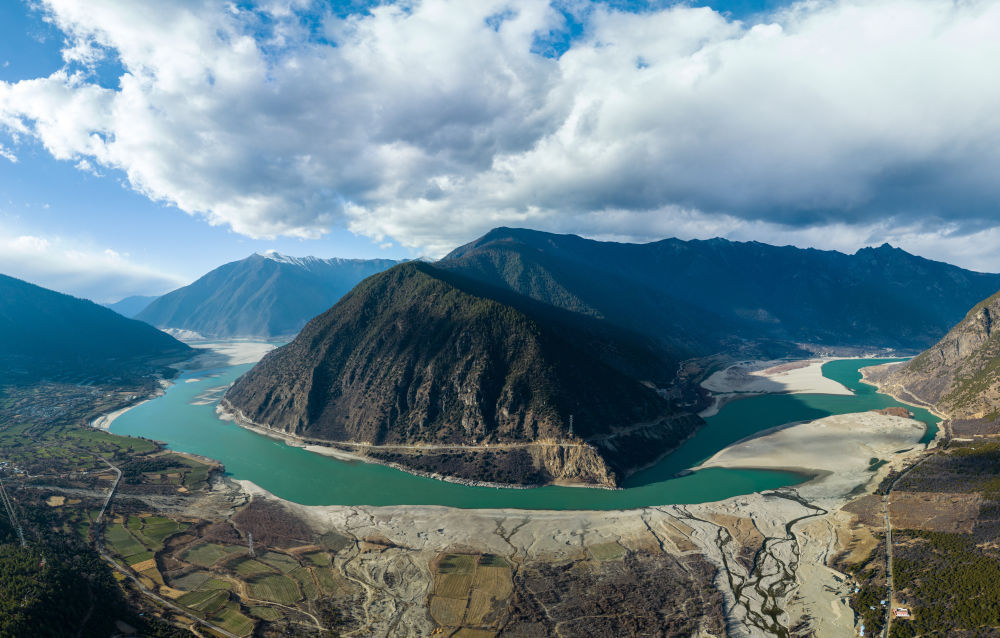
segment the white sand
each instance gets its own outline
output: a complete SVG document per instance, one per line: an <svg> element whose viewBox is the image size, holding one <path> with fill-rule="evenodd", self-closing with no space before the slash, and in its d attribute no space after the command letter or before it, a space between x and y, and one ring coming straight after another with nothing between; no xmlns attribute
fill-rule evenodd
<svg viewBox="0 0 1000 638"><path fill-rule="evenodd" d="M105 415L100 416L91 423L91 426L95 428L105 430L107 431L115 420L127 411L132 409L149 401L151 399L147 399L137 403L120 409Z"/></svg>
<svg viewBox="0 0 1000 638"><path fill-rule="evenodd" d="M822 365L834 359L825 358L801 361L789 361L785 360L740 362L710 375L701 385L706 389L713 393L715 400L711 406L700 413L702 417L714 416L725 403L754 394L779 393L799 393L845 395L851 395L852 391L839 383L822 375Z"/></svg>
<svg viewBox="0 0 1000 638"><path fill-rule="evenodd" d="M176 367L188 370L199 370L258 362L263 356L275 348L277 344L259 341L230 341L188 344L196 349L204 351L190 360L174 365Z"/></svg>
<svg viewBox="0 0 1000 638"><path fill-rule="evenodd" d="M799 469L822 472L821 476L796 490L807 499L839 498L869 481L874 473L869 470L870 460L874 458L891 462L898 456L897 451L923 449L918 443L925 431L924 424L911 419L869 412L833 416L788 427L772 429L769 433L739 442L721 450L699 467L755 468L766 469Z"/></svg>

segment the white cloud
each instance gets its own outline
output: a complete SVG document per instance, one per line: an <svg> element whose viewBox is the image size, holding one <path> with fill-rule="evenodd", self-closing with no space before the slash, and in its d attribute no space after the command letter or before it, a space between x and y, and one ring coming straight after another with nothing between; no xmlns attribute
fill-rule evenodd
<svg viewBox="0 0 1000 638"><path fill-rule="evenodd" d="M12 163L17 163L18 159L16 155L11 151L4 146L5 145L0 144L0 156L6 159Z"/></svg>
<svg viewBox="0 0 1000 638"><path fill-rule="evenodd" d="M163 3L152 0L44 0L51 21L67 35L66 68L48 77L0 85L0 125L15 135L36 136L55 157L74 161L81 170L120 169L135 190L252 237L314 237L339 224L382 242L387 239L435 255L495 225L519 225L633 239L711 229L714 234L760 233L759 240L813 237L821 245L868 241L871 232L933 248L928 237L950 242L997 225L1000 189L1000 84L992 80L994 60L1000 59L1000 3L983 0L837 0L796 3L755 26L733 21L709 9L680 6L635 15L593 5L582 37L558 60L534 54L537 35L560 27L562 17L542 0L414 0L342 19L322 14L318 33L299 15L308 2L277 2L251 10L224 1ZM112 53L126 71L114 89L95 84L86 68Z"/></svg>
<svg viewBox="0 0 1000 638"><path fill-rule="evenodd" d="M133 294L161 294L186 283L178 278L137 263L125 255L110 249L102 249L58 237L42 237L35 235L18 235L0 228L0 272L41 286L99 302L114 301Z"/></svg>

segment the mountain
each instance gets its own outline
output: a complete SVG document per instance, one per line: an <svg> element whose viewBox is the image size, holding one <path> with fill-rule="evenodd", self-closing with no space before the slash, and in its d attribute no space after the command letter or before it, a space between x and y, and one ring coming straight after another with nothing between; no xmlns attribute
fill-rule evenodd
<svg viewBox="0 0 1000 638"><path fill-rule="evenodd" d="M0 376L6 382L30 381L44 376L66 378L85 376L100 376L142 373L190 355L191 348L143 322L125 318L109 309L87 300L79 299L0 274Z"/></svg>
<svg viewBox="0 0 1000 638"><path fill-rule="evenodd" d="M701 423L697 417L672 415L667 402L644 381L676 366L669 353L650 340L581 315L567 312L421 262L409 262L367 279L326 312L309 322L292 342L272 352L227 391L222 405L250 422L312 441L346 445L347 449L412 469L475 480L511 483L562 482L615 485L634 468L647 464L675 446Z"/></svg>
<svg viewBox="0 0 1000 638"><path fill-rule="evenodd" d="M296 258L272 253L252 255L246 259L226 264L208 273L193 283L158 298L135 317L163 329L193 333L209 338L258 337L278 337L294 335L313 317L327 309L362 279L395 265L395 260L321 259L314 257Z"/></svg>
<svg viewBox="0 0 1000 638"><path fill-rule="evenodd" d="M903 398L934 406L940 411L955 419L986 419L997 422L1000 405L1000 292L974 306L959 323L936 344L908 362L874 371L867 376L884 389Z"/></svg>
<svg viewBox="0 0 1000 638"><path fill-rule="evenodd" d="M106 307L128 318L133 318L143 310L151 303L159 297L157 296L146 296L137 295L124 298L117 302L109 304L102 304Z"/></svg>
<svg viewBox="0 0 1000 638"><path fill-rule="evenodd" d="M703 352L731 348L734 335L746 339L770 339L829 345L880 347L921 350L935 343L974 303L1000 289L1000 275L979 273L915 256L887 245L859 250L854 254L718 239L685 241L672 238L645 244L603 242L522 229L499 228L447 255L438 266L566 309L596 317Z"/></svg>

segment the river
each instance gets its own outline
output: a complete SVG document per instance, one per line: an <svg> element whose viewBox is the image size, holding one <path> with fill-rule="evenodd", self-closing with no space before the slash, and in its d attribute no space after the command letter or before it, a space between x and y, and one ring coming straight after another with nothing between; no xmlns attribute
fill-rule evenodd
<svg viewBox="0 0 1000 638"><path fill-rule="evenodd" d="M621 491L550 486L532 489L506 489L468 486L417 476L379 464L344 461L313 453L255 433L217 418L215 408L223 390L253 364L182 373L162 396L131 409L113 422L110 430L116 434L140 436L166 442L171 449L198 454L221 461L232 478L249 480L283 499L307 505L443 505L462 508L572 509L587 510L630 509L653 505L701 503L799 483L808 478L792 472L712 468L677 477L678 472L696 465L731 443L773 426L831 415L904 405L860 382L859 368L886 361L864 359L832 361L823 366L823 374L853 390L854 395L787 394L754 396L728 403L682 446L659 463L630 477ZM932 439L937 430L937 419L927 411L906 405L927 427L925 442Z"/></svg>

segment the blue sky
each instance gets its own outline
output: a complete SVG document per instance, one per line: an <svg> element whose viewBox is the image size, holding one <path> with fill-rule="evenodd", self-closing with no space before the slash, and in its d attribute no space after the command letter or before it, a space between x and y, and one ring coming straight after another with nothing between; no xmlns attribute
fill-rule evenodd
<svg viewBox="0 0 1000 638"><path fill-rule="evenodd" d="M405 248L392 241L376 241L335 227L319 239L288 238L254 239L220 226L212 226L166 203L155 202L129 188L121 170L101 168L96 174L75 168L74 162L56 160L37 142L28 141L17 149L18 163L0 163L0 218L9 234L41 236L56 232L94 250L111 249L164 274L167 280L190 281L218 265L256 252L273 249L287 254L368 258L410 258L420 256L419 249ZM11 83L50 75L65 65L61 53L66 36L26 2L17 0L0 4L0 80ZM736 0L711 5L741 18L752 18L755 14L780 4L769 0ZM544 48L551 54L561 53L582 30L581 23L570 20L565 31L553 33ZM112 58L92 69L93 80L103 87L114 88L123 69ZM332 7L339 15L364 13L370 2L339 2ZM625 11L648 11L648 3L628 1L605 3ZM149 290L141 286L134 293L161 293L155 286ZM118 290L110 291L110 299L120 295ZM83 289L95 297L101 293Z"/></svg>
<svg viewBox="0 0 1000 638"><path fill-rule="evenodd" d="M69 0L46 0L34 9L19 1L0 3L0 243L0 271L104 302L129 294L162 292L226 262L269 248L293 255L406 258L442 252L497 225L519 225L625 241L718 235L849 251L888 240L913 252L983 270L998 270L996 213L997 123L998 95L984 83L1000 32L991 3L835 1L802 5L764 0L699 3L570 0L493 2L494 14L449 0L421 0L369 13L367 3L150 3L95 0L87 11Z"/></svg>

